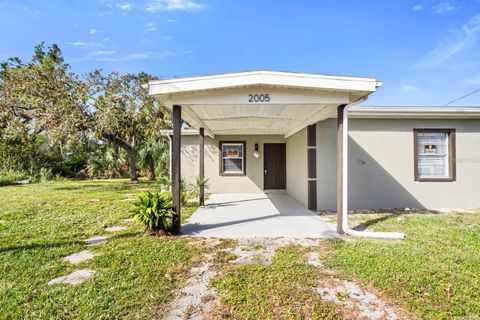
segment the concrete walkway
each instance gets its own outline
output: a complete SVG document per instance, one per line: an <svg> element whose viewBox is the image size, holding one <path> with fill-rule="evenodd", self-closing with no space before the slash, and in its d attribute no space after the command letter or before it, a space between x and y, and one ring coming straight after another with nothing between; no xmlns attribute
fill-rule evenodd
<svg viewBox="0 0 480 320"><path fill-rule="evenodd" d="M233 238L252 237L276 237L299 238L335 238L339 235L325 222L316 215L287 195L279 193L266 194L260 193L246 194L234 193L214 194L210 196L204 207L200 207L191 217L188 224L184 225L182 229L182 234L209 237Z"/></svg>

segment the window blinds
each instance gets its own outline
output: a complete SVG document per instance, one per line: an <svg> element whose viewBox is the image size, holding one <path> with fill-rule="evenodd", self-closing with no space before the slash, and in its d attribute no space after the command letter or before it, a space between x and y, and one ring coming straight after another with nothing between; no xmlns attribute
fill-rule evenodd
<svg viewBox="0 0 480 320"><path fill-rule="evenodd" d="M448 152L448 133L420 133L417 135L418 159L418 174L419 178L447 178L449 175Z"/></svg>

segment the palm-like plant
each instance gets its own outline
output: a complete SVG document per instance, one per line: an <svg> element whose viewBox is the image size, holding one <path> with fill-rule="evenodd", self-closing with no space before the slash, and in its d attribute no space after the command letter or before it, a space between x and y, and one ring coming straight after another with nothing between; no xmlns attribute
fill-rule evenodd
<svg viewBox="0 0 480 320"><path fill-rule="evenodd" d="M138 160L140 165L142 169L146 170L149 180L156 180L155 168L156 170L156 164L162 161L165 159L164 155L167 154L168 156L168 149L162 141L158 141L153 137L149 137L145 142L140 149L138 153Z"/></svg>
<svg viewBox="0 0 480 320"><path fill-rule="evenodd" d="M205 189L208 188L208 183L209 179L205 177L197 177L195 185L195 190L199 198L199 204L203 206L204 198L201 197L200 192L201 189Z"/></svg>
<svg viewBox="0 0 480 320"><path fill-rule="evenodd" d="M95 151L90 157L87 162L87 170L90 177L107 177L111 178L118 177L122 175L122 167L125 167L126 161L125 154L121 152L117 151L112 148L106 146L102 146Z"/></svg>
<svg viewBox="0 0 480 320"><path fill-rule="evenodd" d="M141 223L148 229L152 231L164 230L169 231L172 225L173 213L171 194L167 193L154 193L148 192L148 193L139 197L138 201L134 202L135 209L134 210L134 218Z"/></svg>

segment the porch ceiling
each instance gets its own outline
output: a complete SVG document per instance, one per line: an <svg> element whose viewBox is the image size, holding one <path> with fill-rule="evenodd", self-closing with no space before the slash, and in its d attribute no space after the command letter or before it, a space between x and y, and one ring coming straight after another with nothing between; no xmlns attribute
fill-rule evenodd
<svg viewBox="0 0 480 320"><path fill-rule="evenodd" d="M374 92L381 83L371 78L358 78L264 71L240 73L149 82L149 94L153 96L169 110L174 105L182 105L182 118L195 128L204 127L207 134L213 137L217 134L279 134L287 137L309 125L325 119L333 115L338 105L352 103Z"/></svg>

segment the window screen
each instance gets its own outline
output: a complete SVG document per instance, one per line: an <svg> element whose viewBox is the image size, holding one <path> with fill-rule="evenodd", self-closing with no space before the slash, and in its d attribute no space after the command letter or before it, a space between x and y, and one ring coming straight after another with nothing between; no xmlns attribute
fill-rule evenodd
<svg viewBox="0 0 480 320"><path fill-rule="evenodd" d="M221 158L222 163L221 164L221 173L232 174L244 174L244 143L222 143L221 146L222 157Z"/></svg>
<svg viewBox="0 0 480 320"><path fill-rule="evenodd" d="M417 135L417 152L418 178L421 179L449 178L449 145L448 141L449 137L448 132L419 132Z"/></svg>

